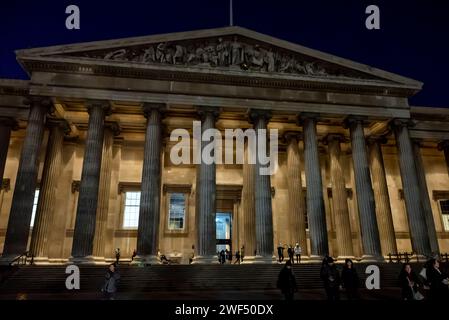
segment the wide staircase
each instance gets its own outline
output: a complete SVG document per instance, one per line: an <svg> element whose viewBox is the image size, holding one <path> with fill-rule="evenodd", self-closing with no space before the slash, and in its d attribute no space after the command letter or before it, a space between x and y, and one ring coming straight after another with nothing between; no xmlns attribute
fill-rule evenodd
<svg viewBox="0 0 449 320"><path fill-rule="evenodd" d="M135 293L178 292L249 291L253 290L264 291L275 291L278 275L283 265L262 265L254 264L252 265L156 265L143 267L122 265L118 268L121 278L119 289L121 293ZM68 292L65 285L66 279L69 275L65 273L65 266L22 266L20 267L3 267L2 273L3 277L0 284L0 297L11 297L17 294L63 294ZM104 282L106 266L80 266L80 290L75 291L79 293L98 293ZM322 282L320 278L320 264L302 264L292 266L300 290L314 290L322 288ZM397 280L401 265L396 263L379 264L381 279L381 288L390 288L397 287ZM365 271L368 264L356 264L362 287L364 287L366 276ZM421 265L416 265L415 270L420 270Z"/></svg>

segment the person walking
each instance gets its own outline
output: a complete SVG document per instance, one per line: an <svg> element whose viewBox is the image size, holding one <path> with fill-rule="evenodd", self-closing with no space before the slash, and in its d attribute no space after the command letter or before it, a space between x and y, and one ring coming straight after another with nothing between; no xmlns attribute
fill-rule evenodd
<svg viewBox="0 0 449 320"><path fill-rule="evenodd" d="M431 259L428 264L428 268L426 270L427 281L428 281L430 288L430 299L435 300L447 300L449 296L449 281L448 276L443 273L440 269L440 265L438 259Z"/></svg>
<svg viewBox="0 0 449 320"><path fill-rule="evenodd" d="M296 258L296 263L299 264L301 260L302 249L299 244L300 243L296 243L294 250L294 251Z"/></svg>
<svg viewBox="0 0 449 320"><path fill-rule="evenodd" d="M233 256L231 248L228 252L228 254L227 258L230 264L232 264Z"/></svg>
<svg viewBox="0 0 449 320"><path fill-rule="evenodd" d="M279 263L282 263L284 259L284 247L281 242L280 244L279 242L278 248L277 246L278 258Z"/></svg>
<svg viewBox="0 0 449 320"><path fill-rule="evenodd" d="M240 252L237 250L235 254L235 257L236 259L234 263L235 265L236 263L240 264Z"/></svg>
<svg viewBox="0 0 449 320"><path fill-rule="evenodd" d="M341 281L339 272L336 266L332 257L327 257L323 262L321 270L321 278L323 281L324 286L327 296L328 300L340 300L340 292L339 292Z"/></svg>
<svg viewBox="0 0 449 320"><path fill-rule="evenodd" d="M287 254L288 252L289 261L292 263L290 264L294 264L294 250L292 246L293 245L288 245Z"/></svg>
<svg viewBox="0 0 449 320"><path fill-rule="evenodd" d="M240 256L242 264L243 263L245 254L245 248L246 247L242 246L240 252Z"/></svg>
<svg viewBox="0 0 449 320"><path fill-rule="evenodd" d="M351 300L358 299L358 294L359 280L357 272L355 268L351 259L346 259L345 264L342 271L342 276L341 276L344 289L345 289L346 295L348 300Z"/></svg>
<svg viewBox="0 0 449 320"><path fill-rule="evenodd" d="M102 288L102 292L103 292L105 298L109 300L114 300L120 278L120 276L118 272L117 272L115 268L115 264L110 264L105 276L105 282Z"/></svg>
<svg viewBox="0 0 449 320"><path fill-rule="evenodd" d="M421 300L425 297L419 292L419 288L421 284L419 279L416 273L412 269L410 263L405 263L402 267L399 277L399 283L402 290L402 300Z"/></svg>
<svg viewBox="0 0 449 320"><path fill-rule="evenodd" d="M292 265L290 261L288 260L280 272L278 278L277 285L278 289L280 289L285 298L285 300L290 301L294 299L294 293L297 292L297 286L295 277L292 270Z"/></svg>

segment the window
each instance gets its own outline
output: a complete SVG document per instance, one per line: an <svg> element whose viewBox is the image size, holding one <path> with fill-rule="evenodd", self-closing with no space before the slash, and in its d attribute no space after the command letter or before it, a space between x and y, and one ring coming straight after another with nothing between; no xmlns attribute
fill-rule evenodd
<svg viewBox="0 0 449 320"><path fill-rule="evenodd" d="M185 221L186 198L184 193L169 193L169 209L168 230L180 230L184 229Z"/></svg>
<svg viewBox="0 0 449 320"><path fill-rule="evenodd" d="M443 226L445 231L449 231L449 200L442 200L440 201L441 215L442 213Z"/></svg>
<svg viewBox="0 0 449 320"><path fill-rule="evenodd" d="M36 189L34 195L33 205L32 214L30 225L32 227L34 226L34 222L37 209L38 202L39 196L39 189Z"/></svg>
<svg viewBox="0 0 449 320"><path fill-rule="evenodd" d="M131 192L125 192L125 201L124 208L123 227L125 228L137 228L138 226L139 217L140 199L141 191L133 191Z"/></svg>

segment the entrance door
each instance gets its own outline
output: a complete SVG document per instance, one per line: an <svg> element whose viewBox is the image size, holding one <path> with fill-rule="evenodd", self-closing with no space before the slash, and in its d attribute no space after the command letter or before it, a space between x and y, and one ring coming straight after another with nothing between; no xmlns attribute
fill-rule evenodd
<svg viewBox="0 0 449 320"><path fill-rule="evenodd" d="M232 240L231 242L232 236L232 213L228 212L216 212L216 250L218 254L222 250L228 250L232 252Z"/></svg>

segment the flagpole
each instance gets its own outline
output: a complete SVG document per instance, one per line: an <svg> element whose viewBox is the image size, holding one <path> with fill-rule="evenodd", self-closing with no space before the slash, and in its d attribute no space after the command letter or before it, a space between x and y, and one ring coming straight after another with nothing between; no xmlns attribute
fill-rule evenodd
<svg viewBox="0 0 449 320"><path fill-rule="evenodd" d="M233 26L233 0L230 0L230 26Z"/></svg>

